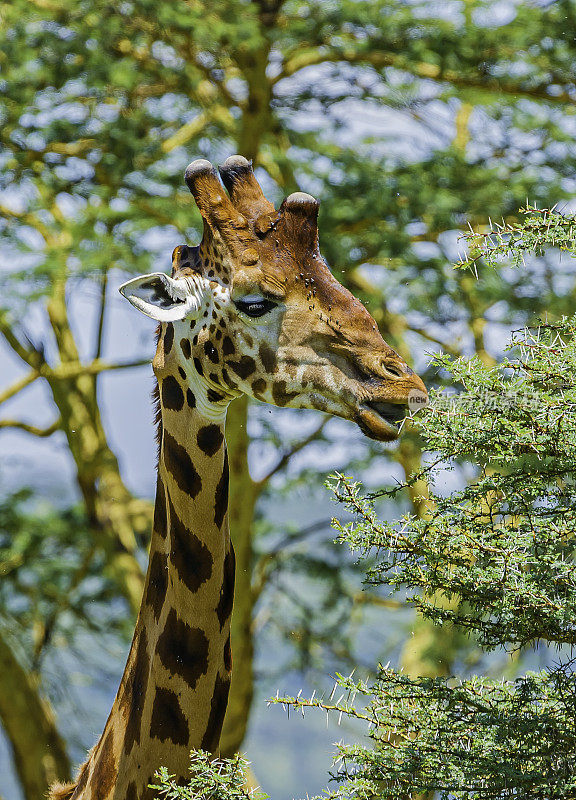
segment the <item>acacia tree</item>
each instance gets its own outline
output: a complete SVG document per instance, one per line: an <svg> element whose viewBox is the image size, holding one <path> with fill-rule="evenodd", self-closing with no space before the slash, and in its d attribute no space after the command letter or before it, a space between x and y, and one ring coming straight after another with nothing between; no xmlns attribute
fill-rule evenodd
<svg viewBox="0 0 576 800"><path fill-rule="evenodd" d="M508 292L504 324L548 303L552 287L545 281L536 298L522 294L523 279L478 288L469 276L447 276L444 232L492 213L511 213L525 196L545 202L569 193L573 39L564 35L575 19L570 2L559 2L541 10L519 6L508 23L492 25L490 4L466 2L451 21L433 15L423 7L385 2L308 3L229 0L212 3L180 1L154 8L142 0L113 5L103 0L31 5L20 0L1 9L1 235L11 267L3 276L4 309L0 318L0 332L23 366L22 377L2 392L0 400L16 405L19 393L39 379L49 385L55 418L48 428L8 415L0 424L36 436L59 436L65 440L75 464L88 527L104 558L105 570L133 610L138 604L143 579L137 557L146 540L151 505L128 492L100 415L99 374L140 364L106 356L107 294L111 270L146 272L158 255L142 235L152 228L174 243L196 237L200 222L181 186L180 174L192 156L220 157L238 150L267 170L270 194L278 196L301 187L324 199L321 232L325 255L341 278L366 301L386 336L409 361L422 346L440 346L456 352L471 345L489 362L484 339L487 311ZM236 401L227 419L233 488L231 514L238 560L238 592L234 622L235 671L223 751L236 751L244 737L253 690L253 620L255 603L279 559L256 558L253 535L255 510L269 483L313 437L281 444L276 465L263 480L252 480L248 471L247 401ZM98 287L97 323L90 348L82 348L71 320L67 289L82 279ZM404 152L394 137L351 127L350 117L383 111L409 120L412 148ZM26 327L25 312L32 299L45 311L45 341L36 341ZM408 436L394 454L408 475L419 463L418 443ZM366 271L366 265L385 265L386 272ZM424 511L420 489L410 496ZM418 652L414 669L422 668L423 652ZM41 759L28 768L42 772Z"/></svg>
<svg viewBox="0 0 576 800"><path fill-rule="evenodd" d="M476 467L475 481L447 496L433 494L434 507L425 520L411 515L387 525L375 517L371 498L362 495L358 485L343 479L334 487L338 497L356 512L359 524L340 529L344 539L359 550L378 549L377 563L368 575L368 581L393 589L408 590L419 612L437 624L454 626L474 636L486 652L502 647L513 651L539 643L540 657L548 662L546 668L504 682L477 675L461 680L415 678L386 667L372 686L349 679L339 682L348 695L335 708L368 721L373 747L341 747L338 797L395 796L409 792L437 792L441 798L573 797L576 786L576 674L574 667L576 584L574 571L576 430L573 419L576 400L576 318L552 316L546 324L518 331L511 342L511 355L500 367L488 368L477 359L439 360L463 391L450 402L438 395L420 423L427 443L436 456L428 474L438 477L440 460L451 464L472 460ZM463 266L509 259L521 264L526 251L539 254L548 246L576 255L575 218L533 210L520 225L505 226L492 237L471 237L472 249ZM365 709L353 702L357 693L369 701Z"/></svg>

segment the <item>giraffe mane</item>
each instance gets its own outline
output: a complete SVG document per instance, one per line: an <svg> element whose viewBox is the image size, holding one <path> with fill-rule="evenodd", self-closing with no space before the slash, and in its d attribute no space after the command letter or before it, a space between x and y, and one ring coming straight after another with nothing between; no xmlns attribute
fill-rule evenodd
<svg viewBox="0 0 576 800"><path fill-rule="evenodd" d="M69 782L64 784L60 783L53 784L50 789L50 794L49 796L50 800L70 800L77 786L77 782Z"/></svg>
<svg viewBox="0 0 576 800"><path fill-rule="evenodd" d="M162 413L160 399L160 392L158 380L154 376L154 385L151 392L151 396L153 411L153 423L155 427L155 437L157 448L157 457L156 468L158 469L159 462L163 428L162 423ZM162 325L160 324L156 327L155 336L155 344L157 349L162 330Z"/></svg>
<svg viewBox="0 0 576 800"><path fill-rule="evenodd" d="M75 780L66 783L56 782L50 786L48 793L48 800L72 800L79 785L83 788L88 777L90 761L94 748L89 751L87 761L79 767Z"/></svg>

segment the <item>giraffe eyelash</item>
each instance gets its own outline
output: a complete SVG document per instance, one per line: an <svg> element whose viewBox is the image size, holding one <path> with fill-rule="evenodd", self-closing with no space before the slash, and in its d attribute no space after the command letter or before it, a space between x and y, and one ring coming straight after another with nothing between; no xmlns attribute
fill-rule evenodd
<svg viewBox="0 0 576 800"><path fill-rule="evenodd" d="M277 306L277 303L266 298L254 296L245 296L234 301L234 304L238 310L252 318L258 318L269 312Z"/></svg>

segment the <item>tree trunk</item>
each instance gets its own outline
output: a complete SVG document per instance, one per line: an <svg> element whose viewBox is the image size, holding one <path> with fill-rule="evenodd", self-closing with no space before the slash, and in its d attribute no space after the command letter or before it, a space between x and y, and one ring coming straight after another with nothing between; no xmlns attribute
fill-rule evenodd
<svg viewBox="0 0 576 800"><path fill-rule="evenodd" d="M462 639L450 626L437 626L419 614L415 617L412 633L407 639L402 650L401 659L402 668L412 677L426 677L447 676L451 673L452 665ZM407 434L401 441L397 453L397 458L403 469L406 479L421 468L421 450L416 440ZM425 481L418 481L410 488L409 493L415 514L420 517L426 516L430 510L429 491ZM446 602L439 598L437 602Z"/></svg>
<svg viewBox="0 0 576 800"><path fill-rule="evenodd" d="M228 705L220 745L221 755L230 757L240 750L247 731L254 690L254 675L253 668L254 650L252 626L254 603L254 597L252 585L253 557L252 527L258 491L248 472L248 452L249 440L247 428L248 399L244 396L230 404L227 420L227 442L229 450L231 487L229 505L229 515L231 535L236 555L236 577L234 607L231 625L233 668Z"/></svg>
<svg viewBox="0 0 576 800"><path fill-rule="evenodd" d="M82 494L89 522L97 540L106 551L109 574L116 580L134 613L138 611L143 587L143 574L136 558L138 547L136 533L148 536L152 515L152 503L134 499L122 480L117 459L108 444L98 405L96 375L84 374L76 377L48 379L54 401L60 413L61 425L76 465L78 485ZM47 305L48 314L55 337L61 364L79 363L79 355L69 322L65 298L65 280L56 280Z"/></svg>
<svg viewBox="0 0 576 800"><path fill-rule="evenodd" d="M37 679L19 663L6 641L0 635L0 720L12 748L14 765L26 800L43 800L50 784L56 780L68 780L70 776L70 763L64 742L57 730L52 710L47 700L40 696Z"/></svg>

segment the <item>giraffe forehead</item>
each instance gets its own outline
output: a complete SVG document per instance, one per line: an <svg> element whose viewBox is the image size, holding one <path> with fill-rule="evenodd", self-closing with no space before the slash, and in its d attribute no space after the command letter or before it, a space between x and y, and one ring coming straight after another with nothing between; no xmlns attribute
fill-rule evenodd
<svg viewBox="0 0 576 800"><path fill-rule="evenodd" d="M250 236L236 254L223 243L211 238L200 255L199 249L180 245L174 252L174 262L179 274L185 274L190 270L202 269L210 284L212 298L217 301L208 316L215 317L232 310L231 301L237 296L261 294L280 301L295 302L303 315L302 320L319 320L326 323L345 338L353 339L355 343L381 347L383 343L374 320L363 304L336 279L327 266L319 251L317 240L304 247L298 238L288 241L284 231L277 231L272 223L260 236ZM222 268L225 263L232 267L224 273Z"/></svg>
<svg viewBox="0 0 576 800"><path fill-rule="evenodd" d="M343 316L342 323L346 315L354 324L374 330L375 322L363 304L347 289L334 276L319 253L314 253L298 262L295 258L289 264L260 262L256 267L239 271L234 278L234 286L239 289L259 288L272 294L276 293L278 297L303 296L315 306L330 306L334 311L339 310Z"/></svg>
<svg viewBox="0 0 576 800"><path fill-rule="evenodd" d="M235 274L229 300L245 295L265 295L297 307L300 323L314 327L320 322L322 328L327 324L339 336L358 346L367 346L387 349L375 321L364 305L336 279L318 252L317 257L310 257L288 269L280 270L278 263L271 265L261 262L256 266L239 270Z"/></svg>

